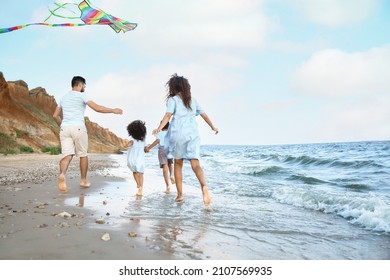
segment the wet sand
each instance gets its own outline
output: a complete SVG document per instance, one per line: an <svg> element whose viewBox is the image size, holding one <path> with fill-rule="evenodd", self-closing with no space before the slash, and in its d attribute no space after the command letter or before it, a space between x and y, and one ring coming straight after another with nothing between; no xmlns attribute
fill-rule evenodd
<svg viewBox="0 0 390 280"><path fill-rule="evenodd" d="M60 156L39 154L19 155L0 156L0 259L7 260L120 260L128 259L143 260L164 259L168 260L175 259L173 255L158 250L159 246L153 240L149 238L150 228L136 220L121 217L121 212L133 190L129 184L122 179L106 174L106 169L116 164L108 155L98 155L94 154L89 156L89 173L88 177L92 184L91 188L83 189L79 188L79 161L76 157L72 162L67 175L68 194L59 194L57 186L58 164ZM106 233L111 237L108 241L101 240ZM129 197L122 197L124 193L128 193ZM104 188L111 188L108 193Z"/></svg>

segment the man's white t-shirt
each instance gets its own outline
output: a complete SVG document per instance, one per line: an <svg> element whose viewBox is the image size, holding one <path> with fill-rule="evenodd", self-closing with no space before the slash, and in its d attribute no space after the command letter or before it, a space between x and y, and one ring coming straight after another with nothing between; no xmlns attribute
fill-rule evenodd
<svg viewBox="0 0 390 280"><path fill-rule="evenodd" d="M87 94L83 92L74 91L70 91L70 92L63 96L59 102L59 106L62 110L63 114L63 119L60 127L71 126L85 126L84 113L85 113L86 103L91 100Z"/></svg>

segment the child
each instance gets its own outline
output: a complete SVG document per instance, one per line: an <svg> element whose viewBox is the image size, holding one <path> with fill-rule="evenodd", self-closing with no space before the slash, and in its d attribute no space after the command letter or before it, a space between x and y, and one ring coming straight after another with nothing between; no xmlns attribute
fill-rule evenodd
<svg viewBox="0 0 390 280"><path fill-rule="evenodd" d="M156 136L156 140L150 145L146 147L145 148L145 152L148 152L154 147L158 144L158 157L160 166L163 170L163 174L166 185L166 193L170 193L170 186L168 176L168 171L172 185L173 184L175 183L172 173L172 162L173 162L172 158L167 158L164 147L164 142L168 129L169 125L169 121Z"/></svg>
<svg viewBox="0 0 390 280"><path fill-rule="evenodd" d="M174 73L166 84L168 88L167 103L167 110L158 128L153 131L153 135L158 134L173 116L171 123L168 130L167 137L168 141L165 143L168 156L173 155L174 160L174 174L176 183L177 193L176 201L179 202L183 201L182 184L182 168L184 159L190 160L191 166L202 188L203 200L205 206L209 206L211 202L211 198L208 190L203 172L199 162L200 154L200 138L195 117L199 114L217 135L218 129L214 126L209 118L194 98L191 97L190 85L187 79Z"/></svg>
<svg viewBox="0 0 390 280"><path fill-rule="evenodd" d="M142 196L143 180L144 167L145 159L145 154L144 149L146 145L145 143L146 133L147 132L146 128L145 123L139 120L137 120L130 123L127 127L128 134L131 138L127 158L127 164L130 169L133 173L134 178L138 189L137 196Z"/></svg>

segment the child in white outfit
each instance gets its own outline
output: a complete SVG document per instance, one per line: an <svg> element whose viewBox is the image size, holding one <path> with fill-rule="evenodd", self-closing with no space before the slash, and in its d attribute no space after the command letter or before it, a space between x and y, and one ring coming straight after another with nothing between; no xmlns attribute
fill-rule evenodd
<svg viewBox="0 0 390 280"><path fill-rule="evenodd" d="M130 137L130 144L127 157L127 164L129 168L133 173L133 176L138 188L137 196L142 196L143 182L143 176L145 164L145 151L144 151L146 144L145 140L147 131L144 121L137 120L132 122L127 126L127 130Z"/></svg>

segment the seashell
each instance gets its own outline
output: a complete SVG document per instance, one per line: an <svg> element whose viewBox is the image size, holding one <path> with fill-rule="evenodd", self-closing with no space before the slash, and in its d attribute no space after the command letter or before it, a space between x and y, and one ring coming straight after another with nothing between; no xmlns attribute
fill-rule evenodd
<svg viewBox="0 0 390 280"><path fill-rule="evenodd" d="M105 199L103 202L103 205L106 205L107 203L107 201Z"/></svg>
<svg viewBox="0 0 390 280"><path fill-rule="evenodd" d="M134 231L130 231L128 234L129 237L136 237L137 235L138 234Z"/></svg>
<svg viewBox="0 0 390 280"><path fill-rule="evenodd" d="M100 238L104 241L109 241L110 240L110 236L109 233L106 233Z"/></svg>
<svg viewBox="0 0 390 280"><path fill-rule="evenodd" d="M62 226L62 228L65 227L70 227L70 226L67 222L63 222L59 224L61 228Z"/></svg>
<svg viewBox="0 0 390 280"><path fill-rule="evenodd" d="M94 221L98 224L105 224L105 220L103 218L99 218Z"/></svg>
<svg viewBox="0 0 390 280"><path fill-rule="evenodd" d="M37 225L37 228L45 228L49 226L46 224L40 224L42 225Z"/></svg>
<svg viewBox="0 0 390 280"><path fill-rule="evenodd" d="M67 212L63 211L65 212L62 212L56 215L64 218L68 218L72 216L72 215Z"/></svg>

